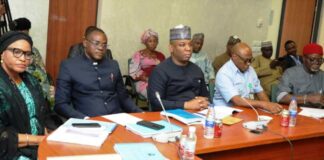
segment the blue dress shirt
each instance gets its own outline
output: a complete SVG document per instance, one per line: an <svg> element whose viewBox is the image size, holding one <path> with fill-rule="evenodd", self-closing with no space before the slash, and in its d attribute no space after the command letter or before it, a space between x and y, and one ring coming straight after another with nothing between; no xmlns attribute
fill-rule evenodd
<svg viewBox="0 0 324 160"><path fill-rule="evenodd" d="M231 59L226 63L225 63L221 69L219 71L216 76L215 87L215 92L213 100L214 105L217 106L230 106L234 105L229 101L235 96L239 96L247 98L249 98L249 94L252 93L254 94L263 91L263 89L260 84L260 82L255 71L254 70L250 65L248 69L248 70L242 73L235 65Z"/></svg>

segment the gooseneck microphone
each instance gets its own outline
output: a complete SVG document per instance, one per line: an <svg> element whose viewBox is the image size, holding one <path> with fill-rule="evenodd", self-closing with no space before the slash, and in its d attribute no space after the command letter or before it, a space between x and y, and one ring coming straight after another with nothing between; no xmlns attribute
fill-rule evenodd
<svg viewBox="0 0 324 160"><path fill-rule="evenodd" d="M152 136L152 139L159 142L164 143L171 142L175 142L181 134L181 132L173 132L172 124L171 123L168 116L164 106L161 99L159 92L155 92L155 95L159 102L162 108L164 113L165 113L165 116L169 124L170 128L171 131L166 132Z"/></svg>
<svg viewBox="0 0 324 160"><path fill-rule="evenodd" d="M257 121L251 121L243 123L243 127L248 129L253 133L259 134L266 130L267 128L267 123L269 122L265 121L262 121L260 118L259 114L254 106L253 106L243 97L241 97L242 100L247 104L248 104L249 107L253 109L256 114L257 118ZM268 116L264 116L262 117L266 117Z"/></svg>
<svg viewBox="0 0 324 160"><path fill-rule="evenodd" d="M156 90L155 95L159 102L163 110L163 111L165 114L167 120L171 127L171 123L168 116L164 106L161 99L159 92L158 93ZM171 129L172 131L172 128Z"/></svg>
<svg viewBox="0 0 324 160"><path fill-rule="evenodd" d="M243 100L244 101L249 105L249 107L253 109L256 114L257 118L257 121L261 120L259 119L259 115L256 109L255 110L255 106L254 108L244 97L241 97Z"/></svg>

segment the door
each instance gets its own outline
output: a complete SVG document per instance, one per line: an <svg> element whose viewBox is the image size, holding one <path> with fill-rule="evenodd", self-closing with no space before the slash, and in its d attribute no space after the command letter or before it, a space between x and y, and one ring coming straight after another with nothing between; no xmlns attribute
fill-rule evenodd
<svg viewBox="0 0 324 160"><path fill-rule="evenodd" d="M55 83L61 61L65 59L68 55L68 51L71 45L81 42L83 37L84 31L87 27L91 25L95 26L96 24L97 9L98 1L96 0L50 0L49 12L48 33L48 37L46 61L46 68L48 72L52 77Z"/></svg>
<svg viewBox="0 0 324 160"><path fill-rule="evenodd" d="M281 34L279 34L279 38L278 42L281 42L278 45L277 55L280 57L286 54L285 50L284 45L287 40L292 40L296 42L297 46L297 54L301 54L304 46L310 42L311 42L312 31L314 19L316 4L316 0L285 0L283 6L283 10L282 14L283 14L281 21Z"/></svg>

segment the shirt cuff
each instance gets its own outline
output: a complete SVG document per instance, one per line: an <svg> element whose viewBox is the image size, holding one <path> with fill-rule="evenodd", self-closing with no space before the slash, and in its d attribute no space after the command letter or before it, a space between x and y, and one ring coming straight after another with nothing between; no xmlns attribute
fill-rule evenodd
<svg viewBox="0 0 324 160"><path fill-rule="evenodd" d="M277 102L280 102L281 99L289 93L287 92L283 92L279 93L279 95L277 97Z"/></svg>

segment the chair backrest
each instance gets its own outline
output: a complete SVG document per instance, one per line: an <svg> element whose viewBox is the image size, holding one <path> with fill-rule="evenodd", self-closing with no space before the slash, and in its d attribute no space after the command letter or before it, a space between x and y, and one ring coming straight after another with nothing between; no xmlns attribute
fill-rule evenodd
<svg viewBox="0 0 324 160"><path fill-rule="evenodd" d="M277 98L278 84L272 84L271 87L271 102L277 102L277 99L275 98Z"/></svg>
<svg viewBox="0 0 324 160"><path fill-rule="evenodd" d="M209 99L210 97L210 102L212 103L215 90L215 83L213 83L209 82L208 84L208 88L210 96Z"/></svg>

